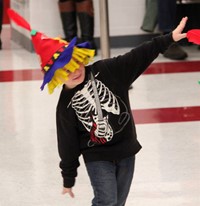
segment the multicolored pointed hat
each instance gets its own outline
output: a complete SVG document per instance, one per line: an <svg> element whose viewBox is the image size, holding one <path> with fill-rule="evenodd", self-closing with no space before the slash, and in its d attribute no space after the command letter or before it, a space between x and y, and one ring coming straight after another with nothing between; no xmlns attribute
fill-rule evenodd
<svg viewBox="0 0 200 206"><path fill-rule="evenodd" d="M95 51L90 48L90 43L86 42L76 45L77 37L73 38L71 42L67 42L59 38L51 38L42 33L32 29L27 21L21 16L12 9L8 9L8 14L9 18L15 22L16 24L29 31L31 35L32 41L35 51L39 56L42 70L44 74L43 82L41 86L42 91L47 83L48 85L49 94L53 93L54 89L58 86L62 85L64 80L68 80L68 73L66 70L73 72L80 67L77 61L85 65L89 63L92 59L94 57Z"/></svg>

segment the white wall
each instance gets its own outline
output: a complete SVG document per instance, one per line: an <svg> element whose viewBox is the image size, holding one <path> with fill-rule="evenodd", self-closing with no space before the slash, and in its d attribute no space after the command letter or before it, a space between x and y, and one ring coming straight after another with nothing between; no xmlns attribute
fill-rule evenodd
<svg viewBox="0 0 200 206"><path fill-rule="evenodd" d="M60 18L57 4L58 0L11 0L11 6L16 10L23 16L24 16L31 25L32 28L44 33L52 37L60 35L62 36L63 32ZM129 35L142 34L145 33L139 29L141 25L145 10L145 0L108 0L109 10L109 16L110 36L118 36ZM99 0L93 0L94 4L95 18L95 37L100 37L99 18ZM29 33L24 31L20 28L16 28L19 30L29 36Z"/></svg>
<svg viewBox="0 0 200 206"><path fill-rule="evenodd" d="M142 22L145 10L145 0L108 0L109 8L109 16L110 34L111 36L130 35L143 33L140 29ZM97 13L98 9L98 0L94 0L95 4L95 10ZM99 36L99 27L94 29L97 33ZM99 13L96 17L96 20L99 21Z"/></svg>

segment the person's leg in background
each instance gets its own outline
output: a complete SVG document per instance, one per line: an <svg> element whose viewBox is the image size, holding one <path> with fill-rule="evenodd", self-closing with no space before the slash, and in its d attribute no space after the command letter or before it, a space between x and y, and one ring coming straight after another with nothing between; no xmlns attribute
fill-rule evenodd
<svg viewBox="0 0 200 206"><path fill-rule="evenodd" d="M1 34L3 22L3 0L0 0L0 51L2 48L2 43L1 38Z"/></svg>
<svg viewBox="0 0 200 206"><path fill-rule="evenodd" d="M176 1L174 0L158 0L158 20L159 28L162 32L167 33L171 32L175 27L176 17Z"/></svg>
<svg viewBox="0 0 200 206"><path fill-rule="evenodd" d="M159 30L165 34L170 32L175 28L176 20L176 15L177 9L176 0L158 0L158 24ZM165 57L170 59L179 60L183 60L187 57L187 53L182 49L178 43L174 43L167 49L163 55Z"/></svg>
<svg viewBox="0 0 200 206"><path fill-rule="evenodd" d="M71 41L73 37L77 36L77 20L76 9L76 5L74 0L59 0L58 5L59 3L59 8L61 19L63 29L65 37L63 38L67 41Z"/></svg>
<svg viewBox="0 0 200 206"><path fill-rule="evenodd" d="M191 0L186 3L180 1L179 5L178 3L177 6L177 24L179 23L182 18L182 17L187 16L188 18L187 24L186 25L183 31L184 32L186 32L192 29L199 28L200 28L200 20L199 22L200 16L200 0ZM181 45L190 46L194 44L190 42L188 42L187 37L186 39L182 39L180 42ZM199 45L198 48L200 48Z"/></svg>
<svg viewBox="0 0 200 206"><path fill-rule="evenodd" d="M135 157L129 157L116 162L114 161L97 161L86 163L86 166L91 183L94 193L94 198L92 201L92 206L124 206L129 192L133 177L135 160Z"/></svg>
<svg viewBox="0 0 200 206"><path fill-rule="evenodd" d="M94 14L93 1L91 0L75 0L76 2L76 9L78 17L78 19L80 23L81 37L81 41L83 42L87 41L90 42L92 49L95 49L96 51L96 45L94 39Z"/></svg>
<svg viewBox="0 0 200 206"><path fill-rule="evenodd" d="M141 29L144 31L148 32L152 32L154 31L157 24L158 16L158 0L146 0L146 8L145 13L142 24Z"/></svg>

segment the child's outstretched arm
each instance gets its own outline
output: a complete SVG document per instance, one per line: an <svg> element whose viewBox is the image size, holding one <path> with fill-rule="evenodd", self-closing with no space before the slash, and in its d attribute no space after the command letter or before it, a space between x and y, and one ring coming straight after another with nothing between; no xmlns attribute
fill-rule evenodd
<svg viewBox="0 0 200 206"><path fill-rule="evenodd" d="M186 17L182 18L182 19L177 27L173 30L172 35L174 41L178 41L184 38L186 38L186 33L182 33L183 30L185 26L188 19L188 17Z"/></svg>

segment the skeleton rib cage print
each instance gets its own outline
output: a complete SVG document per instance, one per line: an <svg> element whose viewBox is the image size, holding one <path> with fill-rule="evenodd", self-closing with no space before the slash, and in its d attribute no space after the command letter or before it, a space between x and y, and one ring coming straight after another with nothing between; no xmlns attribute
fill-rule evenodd
<svg viewBox="0 0 200 206"><path fill-rule="evenodd" d="M115 115L120 115L120 106L118 100L112 92L100 81L96 79L95 80L95 81L98 93L99 99L103 113L103 119L99 121L98 114L97 110L98 112L97 106L95 101L95 97L93 89L91 80L90 80L84 85L83 89L78 91L73 97L71 102L72 106L72 107L75 111L78 118L82 123L86 129L87 131L91 133L91 138L88 144L88 145L92 145L91 142L96 143L103 144L111 140L113 136L114 132L109 122L109 113L111 113Z"/></svg>

